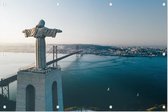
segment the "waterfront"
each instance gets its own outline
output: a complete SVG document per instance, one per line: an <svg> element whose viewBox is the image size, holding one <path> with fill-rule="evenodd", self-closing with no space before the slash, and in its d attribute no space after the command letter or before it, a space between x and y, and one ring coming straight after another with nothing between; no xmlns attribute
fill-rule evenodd
<svg viewBox="0 0 168 112"><path fill-rule="evenodd" d="M74 56L61 61L58 64L62 67L64 103L65 108L73 107L94 108L98 110L109 110L109 105L111 105L113 110L144 110L153 106L162 104L167 105L167 82L167 74L166 76L167 68L167 61L166 57L129 57L107 56L85 55L84 56L77 58ZM18 69L22 67L33 63L36 56L32 53L0 53L0 77L6 77L6 74L11 74L17 72ZM11 90L10 98L15 100L16 92L16 82L10 85L10 92Z"/></svg>

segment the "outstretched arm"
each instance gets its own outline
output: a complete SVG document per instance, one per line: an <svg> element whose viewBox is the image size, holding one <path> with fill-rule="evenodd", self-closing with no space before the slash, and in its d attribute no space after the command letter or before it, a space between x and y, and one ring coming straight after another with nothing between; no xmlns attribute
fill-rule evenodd
<svg viewBox="0 0 168 112"><path fill-rule="evenodd" d="M34 28L30 29L26 29L21 32L25 34L25 37L34 37L36 33L36 29Z"/></svg>
<svg viewBox="0 0 168 112"><path fill-rule="evenodd" d="M57 33L62 33L62 30L58 29L57 28Z"/></svg>
<svg viewBox="0 0 168 112"><path fill-rule="evenodd" d="M46 37L55 37L57 33L61 33L63 32L59 29L54 29L44 28L43 31L43 35Z"/></svg>
<svg viewBox="0 0 168 112"><path fill-rule="evenodd" d="M26 33L25 29L24 31L23 29L22 33Z"/></svg>

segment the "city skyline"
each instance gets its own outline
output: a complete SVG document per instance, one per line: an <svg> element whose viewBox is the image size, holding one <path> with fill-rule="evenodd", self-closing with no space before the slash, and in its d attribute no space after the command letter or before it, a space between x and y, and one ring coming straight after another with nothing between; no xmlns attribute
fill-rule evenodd
<svg viewBox="0 0 168 112"><path fill-rule="evenodd" d="M136 46L167 46L167 0L152 0L152 2L149 0L104 0L100 1L96 0L84 0L57 0L55 1L51 0L40 2L40 0L32 1L34 0L24 1L18 0L14 1L6 0L2 0L0 3L0 11L1 15L0 28L1 31L0 36L0 43L34 43L36 39L30 38L26 39L21 31L27 28L32 28L37 24L40 19L44 19L46 22L46 27L53 28L57 28L63 30L63 33L57 37L52 39L46 39L47 43L64 44L88 44L111 45Z"/></svg>

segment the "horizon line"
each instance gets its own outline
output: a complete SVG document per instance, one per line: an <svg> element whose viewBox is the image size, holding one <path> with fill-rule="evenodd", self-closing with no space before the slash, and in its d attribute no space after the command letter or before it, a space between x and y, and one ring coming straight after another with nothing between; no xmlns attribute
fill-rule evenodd
<svg viewBox="0 0 168 112"><path fill-rule="evenodd" d="M167 49L167 45L124 45L118 44L119 45L115 44L111 45L113 44L106 44L92 43L58 43L60 44L56 43L48 43L45 45L50 45L54 44L61 45L94 45L107 46L122 47L166 47ZM20 45L35 45L35 43L18 43L4 42L0 42L0 47L1 45L5 46L3 45L9 46L10 44L18 46L17 45L19 46Z"/></svg>

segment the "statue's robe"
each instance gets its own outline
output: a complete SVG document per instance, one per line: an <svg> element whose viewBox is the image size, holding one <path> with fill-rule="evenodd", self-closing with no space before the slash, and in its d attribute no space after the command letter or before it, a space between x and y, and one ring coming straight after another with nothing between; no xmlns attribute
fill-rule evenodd
<svg viewBox="0 0 168 112"><path fill-rule="evenodd" d="M53 37L53 38L57 35L55 34L61 30L54 29L50 29L45 27L39 28L35 28L37 27L31 29L27 29L22 32L25 33L25 37L35 37L36 39L36 67L39 69L45 69L46 67L46 50L45 37Z"/></svg>

